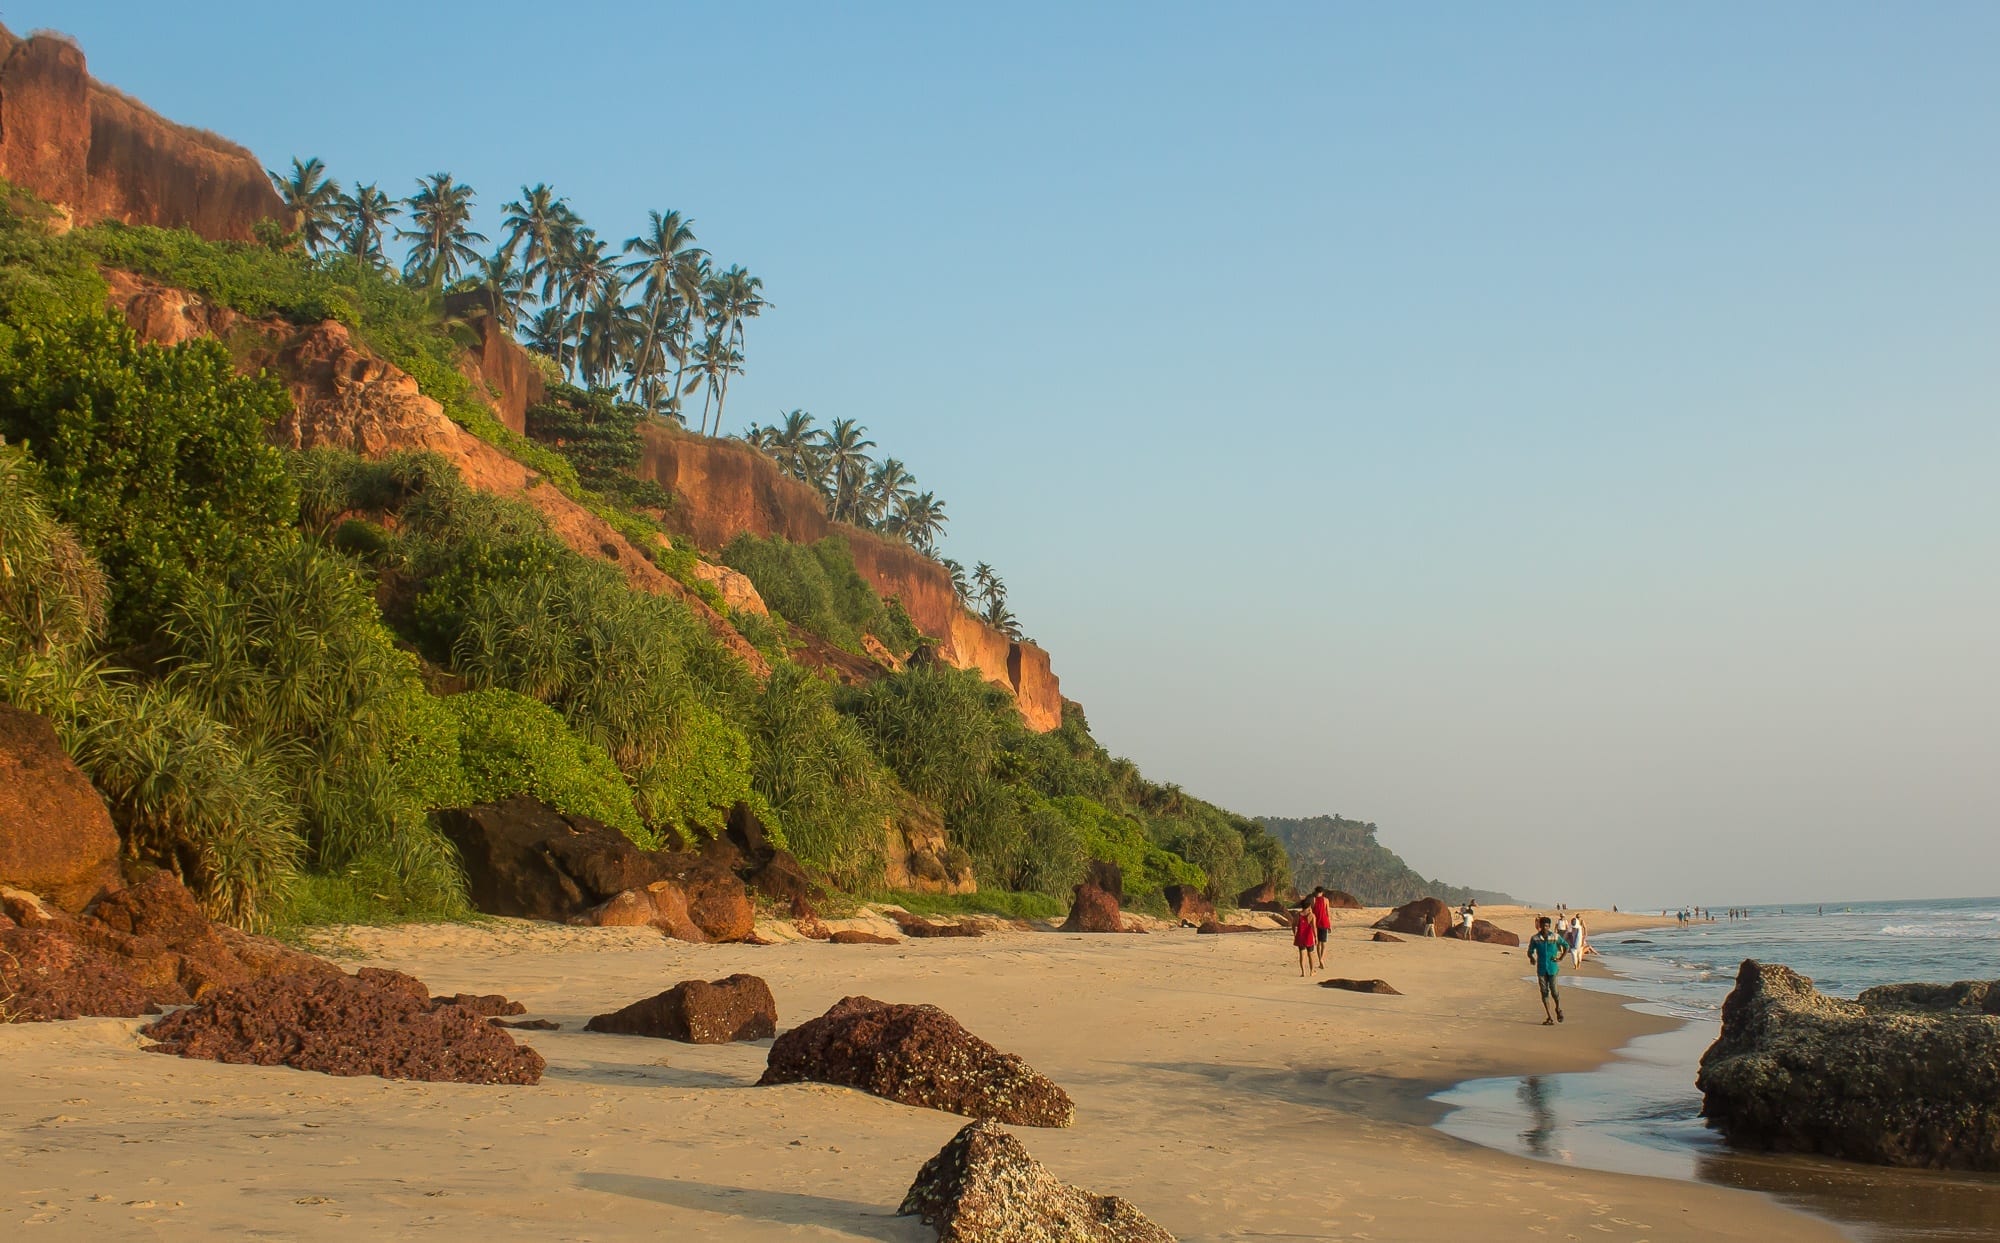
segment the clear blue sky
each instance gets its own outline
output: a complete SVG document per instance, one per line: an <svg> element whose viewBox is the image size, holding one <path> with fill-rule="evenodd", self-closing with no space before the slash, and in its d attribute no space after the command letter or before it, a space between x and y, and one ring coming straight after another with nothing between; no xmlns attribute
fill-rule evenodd
<svg viewBox="0 0 2000 1243"><path fill-rule="evenodd" d="M763 275L775 309L749 330L749 374L731 390L732 425L794 407L859 420L949 502L952 554L993 562L1102 740L1155 775L1244 812L1362 816L1426 873L1581 905L2000 893L2000 8L1989 4L1570 6L803 5L152 5L70 0L9 6L7 23L75 33L99 76L177 118L238 138L275 168L297 153L399 191L438 168L478 187L486 222L521 183L548 180L614 240L636 232L648 208L682 209L717 256Z"/></svg>

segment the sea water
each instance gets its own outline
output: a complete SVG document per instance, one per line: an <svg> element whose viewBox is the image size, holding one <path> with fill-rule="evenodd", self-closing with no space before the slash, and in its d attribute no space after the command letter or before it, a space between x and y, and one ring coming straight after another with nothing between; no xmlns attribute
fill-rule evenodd
<svg viewBox="0 0 2000 1243"><path fill-rule="evenodd" d="M1636 1040L1605 1068L1589 1073L1474 1080L1435 1097L1450 1109L1439 1128L1461 1138L1541 1159L1618 1172L1693 1179L1764 1192L1841 1224L1851 1236L1874 1243L1953 1239L2000 1240L2000 1178L1885 1169L1832 1160L1735 1153L1702 1123L1694 1076L1698 1059L1719 1032L1720 1010L1744 958L1781 963L1813 979L1823 993L1848 997L1877 984L2000 978L2000 898L1911 902L1805 903L1752 908L1747 917L1591 937L1604 965L1623 978L1603 981L1566 976L1565 984L1642 998L1642 1008L1686 1020L1677 1030Z"/></svg>

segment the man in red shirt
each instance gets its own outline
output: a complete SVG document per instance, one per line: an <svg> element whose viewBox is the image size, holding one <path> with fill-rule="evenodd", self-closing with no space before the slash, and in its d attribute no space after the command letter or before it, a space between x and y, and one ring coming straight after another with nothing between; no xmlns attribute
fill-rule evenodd
<svg viewBox="0 0 2000 1243"><path fill-rule="evenodd" d="M1311 914L1316 927L1317 941L1318 966L1324 970L1324 956L1331 925L1330 904L1322 886L1316 886L1313 891L1311 905Z"/></svg>

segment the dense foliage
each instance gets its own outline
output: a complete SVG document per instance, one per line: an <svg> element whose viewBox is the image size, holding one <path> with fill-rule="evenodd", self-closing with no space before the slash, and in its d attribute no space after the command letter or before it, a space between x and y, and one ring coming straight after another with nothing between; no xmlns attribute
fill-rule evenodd
<svg viewBox="0 0 2000 1243"><path fill-rule="evenodd" d="M1057 732L1027 731L1010 696L970 673L924 664L861 688L841 688L789 656L802 633L858 651L869 636L902 655L922 638L897 603L874 594L839 538L811 546L739 538L725 556L756 583L778 619L733 618L772 663L760 680L681 599L634 590L616 569L568 548L532 507L472 489L441 456L403 451L373 461L331 449L281 454L266 439L287 400L275 383L238 377L220 343L142 346L121 321L103 315L99 262L143 273L249 315L336 320L407 371L463 425L499 443L618 524L685 582L693 553L647 539L652 498L625 487L645 406L600 390L558 386L532 416L536 441L503 432L457 368L459 321L446 313L463 187L428 183L410 281L386 272L375 240L339 233L340 250L204 242L185 233L107 225L55 233L27 202L0 216L0 680L0 698L46 713L107 798L131 854L179 873L217 916L251 927L298 919L449 916L465 910L461 871L430 810L520 793L611 823L646 845L701 839L745 804L807 863L853 891L879 886L897 822L943 823L951 863L973 866L993 908L1043 912L1061 903L1092 857L1118 861L1142 906L1166 883L1204 884L1220 897L1287 866L1261 827L1143 777L1097 745L1073 704ZM896 507L869 514L850 462L842 516L882 524ZM567 369L589 370L582 338L561 346ZM1004 587L982 566L985 595L1004 606Z"/></svg>
<svg viewBox="0 0 2000 1243"><path fill-rule="evenodd" d="M1509 895L1447 884L1425 878L1377 840L1376 824L1323 815L1309 818L1259 817L1261 823L1283 844L1291 860L1293 874L1300 885L1322 885L1348 892L1370 905L1399 905L1428 895L1456 904L1471 898L1482 901L1511 902Z"/></svg>

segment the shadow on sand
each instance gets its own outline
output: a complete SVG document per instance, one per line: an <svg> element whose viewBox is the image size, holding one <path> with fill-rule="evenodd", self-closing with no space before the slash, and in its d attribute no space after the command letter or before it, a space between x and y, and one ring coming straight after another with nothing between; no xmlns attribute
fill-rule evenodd
<svg viewBox="0 0 2000 1243"><path fill-rule="evenodd" d="M818 1227L835 1234L894 1243L916 1243L935 1239L935 1232L923 1226L918 1219L896 1217L892 1209L828 1197L623 1174L586 1172L578 1176L577 1185L585 1189L707 1213L760 1220L788 1226Z"/></svg>

